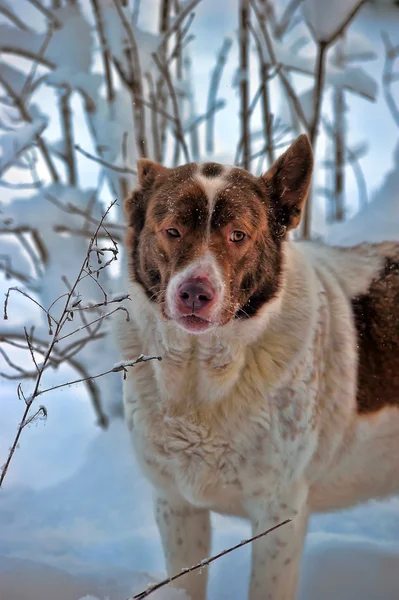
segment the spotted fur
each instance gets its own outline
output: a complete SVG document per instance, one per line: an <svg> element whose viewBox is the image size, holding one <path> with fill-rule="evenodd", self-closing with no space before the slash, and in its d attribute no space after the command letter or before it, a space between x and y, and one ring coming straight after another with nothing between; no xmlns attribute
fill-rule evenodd
<svg viewBox="0 0 399 600"><path fill-rule="evenodd" d="M163 356L162 362L141 363L129 372L124 390L126 418L138 459L155 489L155 512L162 539L168 571L171 575L207 557L210 550L210 510L250 518L254 535L289 517L292 521L276 533L258 540L253 546L249 600L295 600L302 545L311 512L336 509L399 491L398 314L399 278L398 274L399 244L364 245L353 249L336 249L313 243L290 243L286 232L298 225L310 182L312 159L309 143L303 136L259 179L242 170L209 163L168 169L144 159L139 164L139 185L125 203L128 228L126 247L129 263L130 323L121 325L118 335L124 359L132 359L141 353ZM177 299L181 284L192 279L208 282L214 292L208 313L206 330L193 334L180 325ZM175 585L184 587L193 600L206 598L206 570L177 580ZM247 233L244 244L232 242L236 230Z"/></svg>

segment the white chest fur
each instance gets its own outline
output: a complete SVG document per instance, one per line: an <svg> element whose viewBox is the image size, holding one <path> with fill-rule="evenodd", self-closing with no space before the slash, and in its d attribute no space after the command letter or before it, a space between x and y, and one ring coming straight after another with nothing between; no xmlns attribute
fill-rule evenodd
<svg viewBox="0 0 399 600"><path fill-rule="evenodd" d="M305 475L310 480L316 479L322 464L324 469L341 445L344 429L353 411L355 396L356 353L349 304L342 287L331 272L313 267L301 252L291 252L287 257L287 270L290 280L277 304L271 304L260 318L223 328L223 332L203 335L197 338L181 332L172 324L160 321L137 286L132 286L135 308L132 328L121 333L124 358L131 359L142 352L162 356L163 361L137 365L129 374L125 387L126 417L132 428L136 452L147 474L157 486L176 490L189 502L227 512L241 503L243 494L260 495L289 486L291 482Z"/></svg>

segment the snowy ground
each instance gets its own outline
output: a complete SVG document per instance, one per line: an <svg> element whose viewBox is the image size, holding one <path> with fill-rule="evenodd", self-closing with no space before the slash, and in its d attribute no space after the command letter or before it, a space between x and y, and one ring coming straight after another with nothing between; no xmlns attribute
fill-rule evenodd
<svg viewBox="0 0 399 600"><path fill-rule="evenodd" d="M0 498L0 600L78 600L89 595L100 600L126 600L129 595L142 589L151 581L164 575L163 559L160 542L151 511L150 488L135 464L124 423L115 420L108 431L102 432L95 426L93 411L82 388L75 387L53 393L49 401L49 419L29 427L25 432ZM348 511L315 517L311 520L303 566L300 600L397 600L399 596L399 498L373 503ZM396 153L396 166L391 157L398 135L387 113L370 104L353 101L352 128L353 140L367 138L373 141L371 153L362 160L370 190L379 189L374 198L374 203L353 220L329 230L327 238L331 243L352 244L367 240L378 241L385 238L399 238L399 148ZM216 562L211 568L210 600L241 600L245 598L249 571L249 549L245 548ZM16 397L16 383L0 381L0 461L5 457L21 413L21 406ZM203 52L203 62L199 61L198 78L207 76L215 53L220 44L220 37L209 34L231 26L225 11L215 11L212 23L197 32L197 42ZM239 520L216 516L214 520L213 554L250 535L249 525ZM359 25L373 43L378 44L381 29L399 32L399 25L369 13ZM231 113L221 113L222 129L235 138L237 133L231 125ZM377 79L381 74L381 58L368 68ZM179 596L164 590L153 598L171 599ZM234 146L228 136L222 143L224 149ZM377 128L374 118L377 113L380 120ZM5 282L1 279L0 290L4 290Z"/></svg>
<svg viewBox="0 0 399 600"><path fill-rule="evenodd" d="M86 401L77 394L68 393L68 409L62 408L65 399L53 398L52 416L44 430L41 425L28 431L14 465L14 480L2 493L0 504L0 600L76 600L90 593L99 599L124 600L134 591L140 591L151 580L147 573L155 577L163 574L163 562L158 535L152 518L149 486L139 472L131 454L127 432L122 422L114 422L109 432L100 433L91 427ZM312 520L303 568L302 600L338 599L356 600L397 599L399 587L399 499L393 499L333 515L318 516ZM211 568L211 598L223 600L244 599L249 567L249 549L243 549L216 562ZM239 520L216 516L213 552L219 551L250 535L248 524ZM162 592L161 599L172 597ZM4 388L10 396L14 390ZM73 415L73 422L68 417L67 412Z"/></svg>

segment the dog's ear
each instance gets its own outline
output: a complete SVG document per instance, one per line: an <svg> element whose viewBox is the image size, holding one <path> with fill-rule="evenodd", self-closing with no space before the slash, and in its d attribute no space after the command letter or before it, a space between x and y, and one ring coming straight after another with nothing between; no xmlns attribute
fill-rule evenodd
<svg viewBox="0 0 399 600"><path fill-rule="evenodd" d="M162 165L151 160L146 158L139 159L137 164L138 178L138 183L141 187L145 189L149 189L154 183L157 177L163 174L167 171L167 168Z"/></svg>
<svg viewBox="0 0 399 600"><path fill-rule="evenodd" d="M140 230L144 224L146 201L148 197L148 192L150 192L159 176L167 172L168 169L162 165L146 158L138 159L137 168L137 186L128 197L124 200L124 209L126 218L129 224L133 225Z"/></svg>
<svg viewBox="0 0 399 600"><path fill-rule="evenodd" d="M278 222L288 230L296 228L300 222L303 208L306 201L310 186L313 167L313 154L311 145L307 136L303 134L296 139L284 154L277 159L272 166L262 177L267 186L269 196L275 209Z"/></svg>

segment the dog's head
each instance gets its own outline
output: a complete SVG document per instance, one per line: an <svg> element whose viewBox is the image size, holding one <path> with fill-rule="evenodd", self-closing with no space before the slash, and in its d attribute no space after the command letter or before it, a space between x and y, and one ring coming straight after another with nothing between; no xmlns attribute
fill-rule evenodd
<svg viewBox="0 0 399 600"><path fill-rule="evenodd" d="M142 287L149 301L159 308L161 318L171 319L180 327L191 333L201 333L215 326L224 325L234 319L247 319L256 315L260 308L277 294L281 282L282 260L282 245L288 230L295 228L299 223L310 185L313 163L312 150L307 137L302 134L274 164L265 175L258 178L242 169L213 163L199 165L194 163L170 169L146 159L138 161L138 186L125 201L125 212L128 224L127 243L130 277Z"/></svg>

